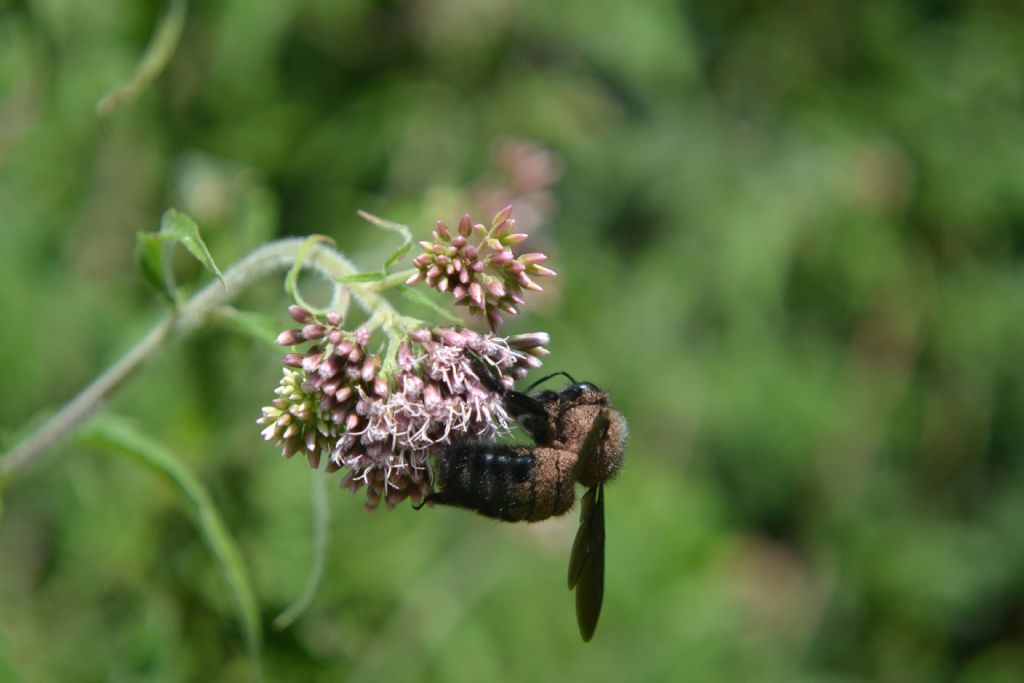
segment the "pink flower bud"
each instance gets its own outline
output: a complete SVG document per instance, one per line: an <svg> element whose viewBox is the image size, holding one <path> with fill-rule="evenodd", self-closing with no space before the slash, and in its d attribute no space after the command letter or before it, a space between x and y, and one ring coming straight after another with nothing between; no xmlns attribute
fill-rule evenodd
<svg viewBox="0 0 1024 683"><path fill-rule="evenodd" d="M283 364L287 366L297 368L301 367L304 357L302 354L292 353L284 355L282 359Z"/></svg>
<svg viewBox="0 0 1024 683"><path fill-rule="evenodd" d="M333 311L326 314L326 322L331 326L336 327L342 324L343 318L338 312Z"/></svg>
<svg viewBox="0 0 1024 683"><path fill-rule="evenodd" d="M289 315L298 323L303 324L313 321L314 317L312 313L300 306L292 304L288 308Z"/></svg>
<svg viewBox="0 0 1024 683"><path fill-rule="evenodd" d="M303 337L307 340L314 340L323 337L326 332L326 328L322 325L313 323L304 326L301 331Z"/></svg>
<svg viewBox="0 0 1024 683"><path fill-rule="evenodd" d="M410 338L419 343L424 343L430 341L432 336L428 328L417 328L410 333Z"/></svg>
<svg viewBox="0 0 1024 683"><path fill-rule="evenodd" d="M501 238L510 233L512 228L514 225L514 221L505 219L493 226L491 233L493 236Z"/></svg>
<svg viewBox="0 0 1024 683"><path fill-rule="evenodd" d="M479 306L483 307L484 303L484 296L483 289L478 282L472 282L468 289L470 298Z"/></svg>
<svg viewBox="0 0 1024 683"><path fill-rule="evenodd" d="M472 228L472 220L469 214L465 213L461 218L458 227L459 234L467 238L471 234Z"/></svg>
<svg viewBox="0 0 1024 683"><path fill-rule="evenodd" d="M364 361L360 375L363 382L368 383L372 381L377 371L377 367L375 367L375 357L371 356Z"/></svg>
<svg viewBox="0 0 1024 683"><path fill-rule="evenodd" d="M275 341L278 345L289 346L299 344L305 341L301 330L286 330L278 335Z"/></svg>
<svg viewBox="0 0 1024 683"><path fill-rule="evenodd" d="M442 338L445 344L449 346L453 346L461 348L465 346L466 341L460 333L454 330L449 329L442 334Z"/></svg>
<svg viewBox="0 0 1024 683"><path fill-rule="evenodd" d="M332 377L339 373L342 368L342 362L336 355L332 355L320 364L317 370L317 374L321 377L325 379Z"/></svg>
<svg viewBox="0 0 1024 683"><path fill-rule="evenodd" d="M451 234L447 226L443 221L439 220L436 224L436 229L437 233L440 237L446 241L451 241Z"/></svg>
<svg viewBox="0 0 1024 683"><path fill-rule="evenodd" d="M526 240L529 236L528 234L524 233L513 233L501 238L502 243L507 246L511 246L519 243Z"/></svg>
<svg viewBox="0 0 1024 683"><path fill-rule="evenodd" d="M529 253L519 256L517 260L527 266L545 261L548 257L544 253L535 252L533 253Z"/></svg>
<svg viewBox="0 0 1024 683"><path fill-rule="evenodd" d="M527 272L535 276L553 276L557 275L557 272L543 266L537 265L532 265L528 267Z"/></svg>
<svg viewBox="0 0 1024 683"><path fill-rule="evenodd" d="M486 286L489 293L495 298L499 299L505 296L506 292L505 288L501 281L496 279L491 279Z"/></svg>
<svg viewBox="0 0 1024 683"><path fill-rule="evenodd" d="M510 347L521 349L527 349L544 346L550 344L550 335L543 332L535 332L531 333L525 333L513 336L508 338L508 343Z"/></svg>
<svg viewBox="0 0 1024 683"><path fill-rule="evenodd" d="M509 250L501 249L489 257L489 262L493 265L501 265L514 263L515 259L513 253Z"/></svg>
<svg viewBox="0 0 1024 683"><path fill-rule="evenodd" d="M310 349L305 355L302 360L301 366L307 373L311 373L318 368L322 360L320 350L314 346L314 349Z"/></svg>
<svg viewBox="0 0 1024 683"><path fill-rule="evenodd" d="M409 286L414 285L422 279L422 271L417 271L405 281L405 284Z"/></svg>
<svg viewBox="0 0 1024 683"><path fill-rule="evenodd" d="M346 340L343 341L335 347L334 354L340 357L346 357L351 352L354 347L353 342Z"/></svg>
<svg viewBox="0 0 1024 683"><path fill-rule="evenodd" d="M507 219L511 216L513 208L511 204L509 204L499 211L493 218L492 225L495 225Z"/></svg>

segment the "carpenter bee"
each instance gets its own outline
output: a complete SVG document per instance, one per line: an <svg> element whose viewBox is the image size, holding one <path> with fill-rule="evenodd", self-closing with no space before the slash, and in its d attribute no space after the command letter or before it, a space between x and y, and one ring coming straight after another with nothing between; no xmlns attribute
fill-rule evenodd
<svg viewBox="0 0 1024 683"><path fill-rule="evenodd" d="M534 446L475 441L454 442L439 456L434 480L438 490L423 501L466 508L503 521L538 521L567 513L575 502L575 482L589 488L582 498L580 524L572 549L568 577L569 589L575 589L577 620L584 642L591 639L599 616L603 595L605 529L604 520L603 485L619 471L627 438L627 425L622 415L610 407L608 394L589 382L578 382L566 372L553 373L530 386L526 392L557 375L564 375L572 384L559 392L543 391L534 395L504 389L494 377L481 370L480 379L492 390L503 392L506 409L533 438Z"/></svg>

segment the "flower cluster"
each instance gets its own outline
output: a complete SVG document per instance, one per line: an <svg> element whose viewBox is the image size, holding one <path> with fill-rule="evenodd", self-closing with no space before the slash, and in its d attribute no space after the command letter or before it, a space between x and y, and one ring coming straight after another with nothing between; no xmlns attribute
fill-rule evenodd
<svg viewBox="0 0 1024 683"><path fill-rule="evenodd" d="M457 305L465 305L473 315L485 315L493 333L503 322L502 313L516 315L524 302L523 290L542 291L541 287L530 277L553 276L555 272L541 265L547 258L543 253L531 253L515 256L511 247L527 238L527 234L514 232L515 221L511 216L512 207L508 206L496 214L489 229L480 223L474 224L469 214L463 215L454 234L443 221L438 221L432 241L419 242L424 252L412 260L418 271L406 281L410 285L423 280L429 286L454 295Z"/></svg>
<svg viewBox="0 0 1024 683"><path fill-rule="evenodd" d="M507 338L450 327L417 327L403 334L394 333L384 358L370 351L372 333L365 327L350 332L343 329L341 316L332 312L321 320L305 309L294 305L288 311L302 327L281 332L277 340L280 345L293 346L312 343L305 351L286 354L284 374L272 405L262 409L263 438L278 445L286 457L305 452L312 467L318 467L322 453L330 453L329 470L348 469L342 483L354 492L366 486L368 508L375 508L383 497L390 508L408 497L419 503L431 490L427 459L455 438L490 439L508 430L511 422L503 404L503 390L539 365L549 339L546 334L536 333Z"/></svg>

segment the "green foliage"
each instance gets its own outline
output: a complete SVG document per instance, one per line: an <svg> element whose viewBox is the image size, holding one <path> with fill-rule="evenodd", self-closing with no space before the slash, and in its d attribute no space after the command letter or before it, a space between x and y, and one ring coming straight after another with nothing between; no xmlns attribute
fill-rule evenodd
<svg viewBox="0 0 1024 683"><path fill-rule="evenodd" d="M247 570L237 545L209 494L198 480L171 452L124 420L106 416L97 420L83 431L81 438L85 444L128 456L147 468L164 477L175 486L188 503L196 525L222 573L236 606L240 625L257 671L259 667L261 630L256 600L251 587Z"/></svg>
<svg viewBox="0 0 1024 683"><path fill-rule="evenodd" d="M396 246L355 217L361 207L396 218L423 239L437 220L494 213L487 199L510 189L493 158L505 136L533 139L556 153L562 178L549 195L515 198L517 218L532 208L557 208L531 238L559 273L506 332L548 331L553 341L544 365L609 387L633 434L624 471L607 489L607 592L594 642L580 644L564 575L576 519L504 527L451 509L362 513L360 500L329 491L333 527L319 592L289 629L267 633L263 657L268 680L1009 681L1024 677L1020 624L1024 570L1024 145L1024 35L1016 6L1006 2L710 3L585 1L371 3L361 0L192 2L171 59L133 87L131 103L98 122L95 103L137 68L164 14L163 4L119 1L96 13L79 3L19 3L0 13L0 287L3 297L0 433L16 433L39 412L58 407L134 343L158 315L136 276L132 241L173 205L192 218L222 265L274 237L324 232L362 268L386 262ZM0 544L0 677L12 670L24 680L248 681L250 672L220 567L180 513L179 494L117 459L97 459L68 444L4 485ZM110 406L152 433L206 489L249 564L261 622L292 604L315 566L305 465L276 458L253 424L279 376L278 355L258 339L212 328L173 348L136 376ZM231 318L246 329L287 326L280 280L269 280L237 305L277 320L273 325ZM174 262L183 279L204 274L197 261ZM398 305L429 308L433 299L394 297ZM162 269L162 243L146 259Z"/></svg>
<svg viewBox="0 0 1024 683"><path fill-rule="evenodd" d="M222 275L200 235L198 227L189 216L170 208L162 215L159 232L155 233L138 232L137 237L137 258L141 271L151 287L171 302L177 302L177 288L169 262L168 243L178 243L185 247L193 257L209 271L223 281Z"/></svg>

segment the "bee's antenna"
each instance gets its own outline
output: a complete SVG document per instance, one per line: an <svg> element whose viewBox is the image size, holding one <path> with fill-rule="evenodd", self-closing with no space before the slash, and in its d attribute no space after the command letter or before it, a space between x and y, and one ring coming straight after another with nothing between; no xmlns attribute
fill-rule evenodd
<svg viewBox="0 0 1024 683"><path fill-rule="evenodd" d="M569 379L573 384L576 384L576 380L570 375L567 372L562 371L556 372L546 376L536 381L528 387L527 392L531 391L533 389L538 385L552 378L557 376L562 375Z"/></svg>

